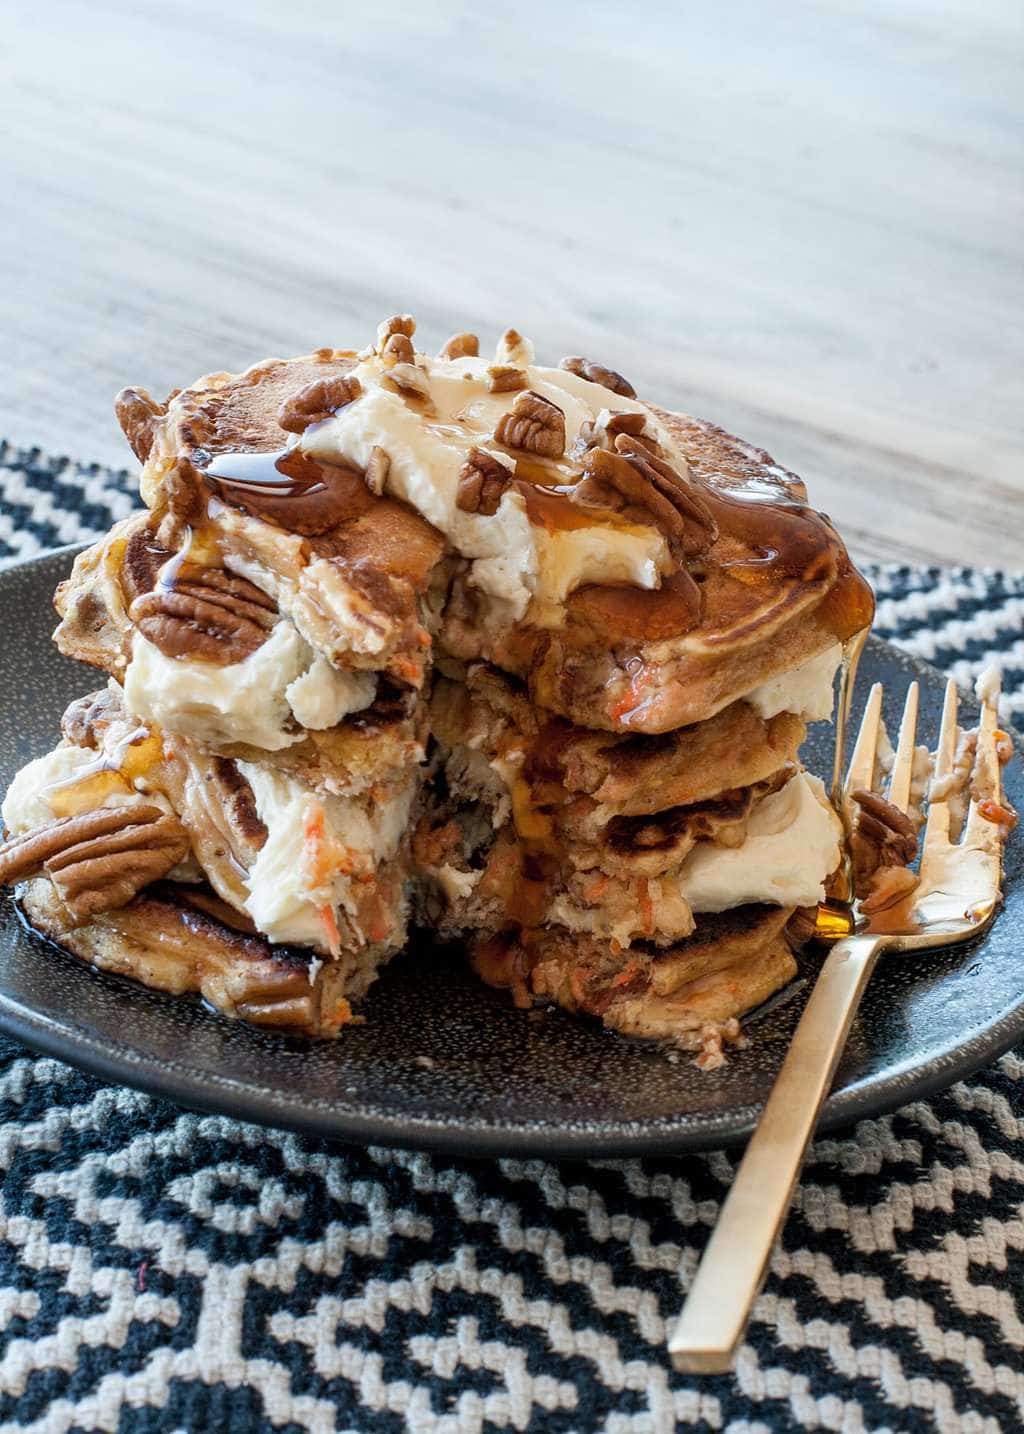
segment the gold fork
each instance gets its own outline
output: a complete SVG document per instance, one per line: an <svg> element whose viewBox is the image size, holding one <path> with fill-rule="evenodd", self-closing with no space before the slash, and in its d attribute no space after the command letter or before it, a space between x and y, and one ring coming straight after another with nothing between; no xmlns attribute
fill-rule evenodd
<svg viewBox="0 0 1024 1434"><path fill-rule="evenodd" d="M993 818L1003 811L997 723L998 679L988 673L979 684L981 711L976 755L971 776L971 800L961 840L951 839L949 790L959 738L957 686L952 680L947 685L932 784L938 798L929 804L916 891L898 906L857 920L853 934L836 941L823 964L780 1071L727 1196L668 1347L674 1366L685 1373L718 1373L731 1369L791 1199L800 1167L865 987L881 952L922 951L969 941L983 932L992 921L999 903L1003 847L1009 825ZM878 683L871 689L844 786L848 817L852 792L873 787L881 726L883 691ZM919 693L916 681L908 689L887 797L904 814L910 807Z"/></svg>

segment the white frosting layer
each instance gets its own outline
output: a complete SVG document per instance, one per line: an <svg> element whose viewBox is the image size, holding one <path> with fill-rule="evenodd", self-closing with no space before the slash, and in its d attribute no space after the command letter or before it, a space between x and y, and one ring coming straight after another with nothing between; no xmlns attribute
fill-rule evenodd
<svg viewBox="0 0 1024 1434"><path fill-rule="evenodd" d="M189 659L168 657L136 631L133 637L132 659L124 676L125 703L133 713L162 727L211 747L239 741L274 752L303 739L292 718L305 728L320 730L334 725L351 712L363 709L373 701L375 686L373 676L341 672L316 655L290 621L279 621L261 646L242 661L225 666Z"/></svg>
<svg viewBox="0 0 1024 1434"><path fill-rule="evenodd" d="M335 726L352 713L363 710L373 702L376 689L376 679L372 673L339 671L318 655L309 668L286 687L286 696L295 719L306 729L320 731Z"/></svg>
<svg viewBox="0 0 1024 1434"><path fill-rule="evenodd" d="M343 911L354 921L356 908L352 883L372 877L378 864L395 855L407 825L415 787L412 783L399 795L375 804L371 815L355 800L322 796L289 776L255 764L239 761L238 769L251 784L259 816L269 833L247 878L250 894L245 907L259 929L272 941L314 946L322 951L328 950L321 911L326 906ZM324 847L334 858L324 864L330 874L318 882L310 868L307 833L323 811Z"/></svg>
<svg viewBox="0 0 1024 1434"><path fill-rule="evenodd" d="M783 906L811 906L824 898L824 881L840 862L841 825L828 802L821 780L803 771L791 779L780 791L763 799L752 811L745 841L736 849L701 842L683 863L678 878L679 890L694 912L719 912L750 903L768 903Z"/></svg>
<svg viewBox="0 0 1024 1434"><path fill-rule="evenodd" d="M51 752L29 762L15 775L0 806L4 828L12 835L19 835L52 820L55 814L47 799L47 788L74 781L96 765L96 753L79 747L61 746Z"/></svg>
<svg viewBox="0 0 1024 1434"><path fill-rule="evenodd" d="M118 780L119 770L131 745L145 740L151 734L135 720L131 718L113 721L106 730L101 749L97 750L64 743L21 768L12 779L0 808L4 828L12 835L20 835L55 819L98 808L146 804L170 811L171 806L165 795L140 778L131 786L123 776Z"/></svg>
<svg viewBox="0 0 1024 1434"><path fill-rule="evenodd" d="M768 719L785 710L794 713L807 721L826 720L832 716L834 704L834 678L842 657L841 645L835 644L823 652L798 666L767 680L743 696L763 718Z"/></svg>
<svg viewBox="0 0 1024 1434"><path fill-rule="evenodd" d="M497 622L521 619L533 601L532 621L555 623L561 619L561 604L567 592L597 578L656 588L672 564L665 539L655 527L602 524L552 534L529 522L521 496L507 491L495 516L463 513L456 505L459 473L472 446L489 446L499 419L514 407L518 393L489 393L486 358L465 358L448 361L416 356L429 385L432 410L428 416L382 383L388 371L375 355L364 360L354 371L363 395L324 422L308 428L298 441L300 447L326 459L342 457L365 468L376 445L390 458L385 491L409 503L447 536L459 553L471 560L470 582L493 598L491 618ZM571 447L583 424L594 421L603 410L644 412L649 428L673 461L683 469L686 463L669 434L640 401L630 400L568 372L530 364L527 370L527 387L556 404L565 414L567 450Z"/></svg>

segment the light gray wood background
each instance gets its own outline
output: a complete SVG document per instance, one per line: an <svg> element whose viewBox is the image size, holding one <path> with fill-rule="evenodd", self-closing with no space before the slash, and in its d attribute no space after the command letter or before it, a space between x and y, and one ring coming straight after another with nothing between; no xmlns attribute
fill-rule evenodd
<svg viewBox="0 0 1024 1434"><path fill-rule="evenodd" d="M511 323L533 336L543 357L579 351L624 371L647 397L709 417L767 447L802 475L861 555L1024 567L1022 192L1024 8L1018 0L865 0L865 4L757 3L484 3L153 0L6 0L0 7L0 254L3 268L0 433L81 459L126 462L110 399L128 381L163 392L204 372L325 344L362 345L380 316L409 308L432 345L463 326L490 336Z"/></svg>

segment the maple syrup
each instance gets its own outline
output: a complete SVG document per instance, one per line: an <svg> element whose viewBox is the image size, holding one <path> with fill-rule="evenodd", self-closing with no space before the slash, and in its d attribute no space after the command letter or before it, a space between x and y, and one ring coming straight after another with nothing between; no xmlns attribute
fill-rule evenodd
<svg viewBox="0 0 1024 1434"><path fill-rule="evenodd" d="M233 452L215 455L202 471L208 482L222 497L291 532L304 536L317 536L360 516L379 500L371 494L360 471L341 459L330 462L317 458L294 446L272 452L258 453Z"/></svg>
<svg viewBox="0 0 1024 1434"><path fill-rule="evenodd" d="M830 791L830 801L842 824L843 834L842 850L843 857L840 869L833 879L833 895L840 901L852 901L854 895L851 844L852 829L848 805L844 796L847 738L853 692L860 659L869 632L866 627L843 644L834 730L833 767Z"/></svg>
<svg viewBox="0 0 1024 1434"><path fill-rule="evenodd" d="M324 464L300 449L287 447L278 451L259 453L233 452L215 455L202 471L207 479L225 487L243 487L247 492L256 493L262 490L275 497L297 497L325 487Z"/></svg>

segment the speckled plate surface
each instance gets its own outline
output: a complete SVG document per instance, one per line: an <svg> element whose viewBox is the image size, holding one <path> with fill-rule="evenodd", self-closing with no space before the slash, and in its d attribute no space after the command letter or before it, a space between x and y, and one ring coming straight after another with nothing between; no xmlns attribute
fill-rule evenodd
<svg viewBox="0 0 1024 1434"><path fill-rule="evenodd" d="M212 1014L193 998L173 998L98 972L24 930L9 894L0 894L0 1029L42 1052L192 1107L345 1140L469 1152L557 1155L673 1152L735 1143L750 1134L804 1001L814 966L749 1024L752 1044L716 1073L701 1074L686 1057L672 1058L555 1011L524 1013L473 980L456 956L421 943L388 968L365 1006L367 1025L348 1029L338 1042L310 1043L257 1030ZM973 947L921 956L883 958L862 1005L821 1121L831 1129L929 1094L984 1065L1024 1035L1024 842L1017 839L1008 854L1006 906L991 932ZM53 746L63 710L72 698L99 685L100 675L63 659L51 645L53 589L70 568L72 549L0 572L0 790L23 762ZM935 671L873 640L862 663L860 691L879 678L898 696L915 674L922 681L922 731L937 728L943 681ZM808 765L823 772L829 763L830 730L819 725L808 745ZM1008 795L1024 808L1019 761L1008 770Z"/></svg>

